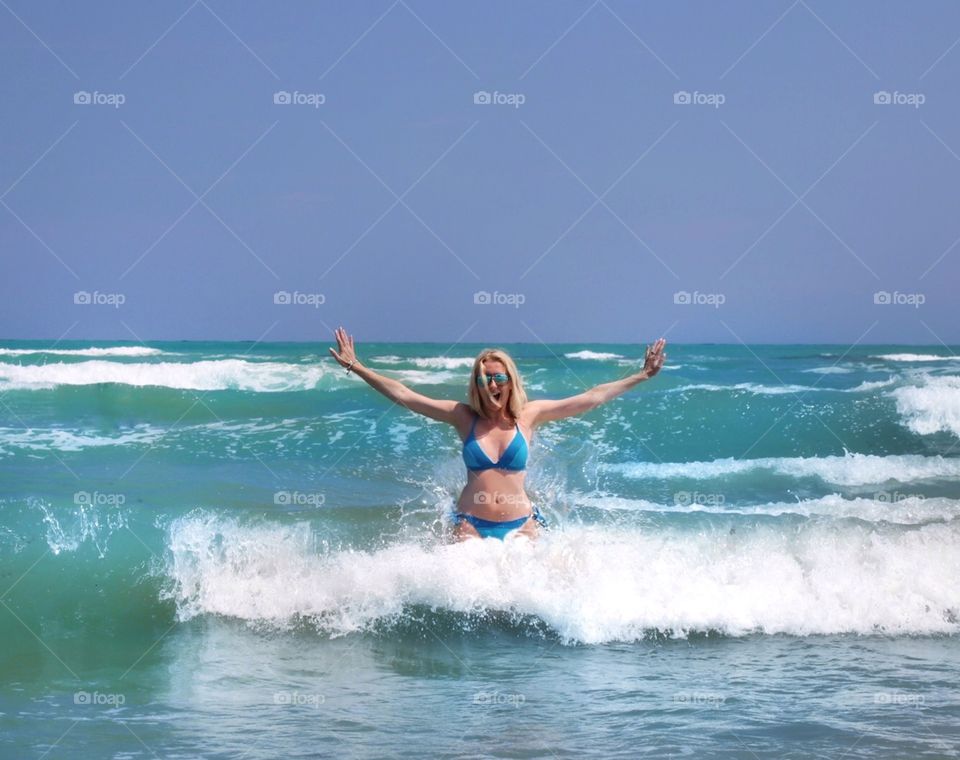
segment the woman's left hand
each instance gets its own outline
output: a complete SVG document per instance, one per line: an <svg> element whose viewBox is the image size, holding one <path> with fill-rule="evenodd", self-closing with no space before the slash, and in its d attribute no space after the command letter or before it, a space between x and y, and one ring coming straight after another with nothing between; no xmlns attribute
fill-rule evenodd
<svg viewBox="0 0 960 760"><path fill-rule="evenodd" d="M643 371L648 378L654 376L659 372L663 365L667 356L664 350L666 343L665 338L659 338L652 346L648 345L646 351Z"/></svg>

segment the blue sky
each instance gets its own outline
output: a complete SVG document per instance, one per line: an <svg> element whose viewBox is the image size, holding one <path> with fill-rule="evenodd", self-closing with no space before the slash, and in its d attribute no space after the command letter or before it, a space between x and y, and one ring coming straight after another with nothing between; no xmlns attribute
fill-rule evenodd
<svg viewBox="0 0 960 760"><path fill-rule="evenodd" d="M591 2L260 2L70 3L8 0L0 8L0 252L0 338L329 340L329 328L342 323L361 340L645 342L663 334L675 342L959 343L954 298L960 266L956 189L960 178L960 5L946 2Z"/></svg>

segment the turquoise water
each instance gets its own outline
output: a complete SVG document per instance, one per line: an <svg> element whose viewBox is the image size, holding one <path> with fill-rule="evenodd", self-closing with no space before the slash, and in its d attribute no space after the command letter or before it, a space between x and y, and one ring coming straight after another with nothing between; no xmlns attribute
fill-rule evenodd
<svg viewBox="0 0 960 760"><path fill-rule="evenodd" d="M466 478L454 429L393 406L326 357L326 344L124 343L0 343L0 666L0 757L464 756L515 757L956 757L960 752L960 645L960 360L943 346L669 346L669 365L658 377L587 415L542 426L532 445L528 490L552 526L538 541L450 543L447 514ZM510 345L532 398L568 395L639 368L642 345ZM368 344L359 348L365 363L429 395L462 399L476 345Z"/></svg>

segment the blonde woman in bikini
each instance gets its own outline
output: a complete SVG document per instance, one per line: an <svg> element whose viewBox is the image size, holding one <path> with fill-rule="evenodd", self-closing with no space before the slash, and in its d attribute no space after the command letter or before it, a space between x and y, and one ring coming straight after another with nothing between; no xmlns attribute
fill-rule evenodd
<svg viewBox="0 0 960 760"><path fill-rule="evenodd" d="M502 349L483 349L474 360L468 388L468 403L431 398L414 391L395 379L386 377L363 365L356 357L354 339L341 327L334 332L338 347L328 349L336 361L392 401L414 412L453 425L463 443L463 458L468 472L467 483L458 500L454 520L454 532L458 540L473 537L502 539L511 534L535 537L543 521L538 509L531 504L523 487L528 455L535 428L544 423L583 414L617 397L658 373L666 360L663 337L647 348L643 368L630 376L594 387L579 394L558 400L527 400L521 376L512 358Z"/></svg>

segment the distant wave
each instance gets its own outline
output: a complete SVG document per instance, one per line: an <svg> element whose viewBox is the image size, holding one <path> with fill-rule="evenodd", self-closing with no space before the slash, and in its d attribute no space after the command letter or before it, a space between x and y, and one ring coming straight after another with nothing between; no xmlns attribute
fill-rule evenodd
<svg viewBox="0 0 960 760"><path fill-rule="evenodd" d="M711 479L760 470L767 470L793 477L817 477L828 483L845 486L878 485L891 481L906 483L915 481L942 478L960 478L960 458L945 458L941 456L901 455L883 456L854 453L843 456L740 459L728 458L696 462L661 463L653 462L634 462L602 465L604 469L620 473L629 478L646 479L684 478L700 480Z"/></svg>
<svg viewBox="0 0 960 760"><path fill-rule="evenodd" d="M891 394L896 401L897 410L901 417L901 422L912 431L924 435L947 431L960 438L960 376L944 376L938 377L926 376L921 385L911 385L895 389Z"/></svg>
<svg viewBox="0 0 960 760"><path fill-rule="evenodd" d="M834 374L847 374L853 372L851 368L839 366L829 366L827 367L820 367L802 370L805 373L821 374L825 375Z"/></svg>
<svg viewBox="0 0 960 760"><path fill-rule="evenodd" d="M581 350L581 351L563 354L567 358L590 360L600 360L621 359L625 357L614 353L596 352L588 350Z"/></svg>
<svg viewBox="0 0 960 760"><path fill-rule="evenodd" d="M681 386L669 389L665 392L680 392L692 390L700 390L726 392L735 391L747 392L758 395L776 395L807 392L812 391L827 391L835 389L789 384L777 386L752 383L740 383L733 385L725 385L701 383Z"/></svg>
<svg viewBox="0 0 960 760"><path fill-rule="evenodd" d="M960 357L950 356L944 356L929 354L897 353L893 354L887 354L869 357L871 358L897 362L922 362L941 361L960 360Z"/></svg>
<svg viewBox="0 0 960 760"><path fill-rule="evenodd" d="M533 544L524 538L444 544L401 543L365 551L328 549L309 525L248 524L206 513L194 513L174 521L169 528L165 596L175 602L179 620L212 614L280 628L306 623L334 637L417 620L418 609L465 617L497 611L542 621L567 644L640 640L659 630L681 636L698 631L717 631L733 636L755 633L805 635L845 633L929 634L958 632L955 615L960 606L960 551L960 523L935 523L906 530L900 526L809 522L793 530L759 526L732 534L726 526L693 532L574 526L549 532Z"/></svg>
<svg viewBox="0 0 960 760"><path fill-rule="evenodd" d="M694 390L701 390L717 392L729 392L736 391L750 393L757 395L779 395L812 392L840 392L844 393L861 392L867 392L891 385L898 381L892 377L882 381L866 381L853 388L837 388L787 384L778 386L753 383L740 383L732 385L725 385L705 383L690 384L668 389L664 392L673 393Z"/></svg>
<svg viewBox="0 0 960 760"><path fill-rule="evenodd" d="M204 390L233 390L271 392L311 390L316 387L320 380L331 373L331 368L315 365L299 365L269 362L253 362L237 359L199 361L190 363L125 363L96 360L73 363L55 363L40 365L16 365L0 363L0 390L47 389L65 385L74 386L114 383L136 386L156 386L177 389Z"/></svg>
<svg viewBox="0 0 960 760"><path fill-rule="evenodd" d="M394 355L372 357L370 361L385 364L394 364L409 363L419 367L438 369L455 369L468 367L472 367L475 358L467 357L402 357Z"/></svg>
<svg viewBox="0 0 960 760"><path fill-rule="evenodd" d="M470 378L469 374L464 374L463 372L445 371L436 370L432 371L422 370L402 370L395 369L387 371L394 377L402 382L417 385L442 384L460 382L466 385Z"/></svg>
<svg viewBox="0 0 960 760"><path fill-rule="evenodd" d="M83 349L18 349L0 348L0 355L9 355L13 356L43 354L74 356L82 356L99 357L104 356L137 357L157 355L165 353L158 349L139 346L120 346L116 347L94 347Z"/></svg>

